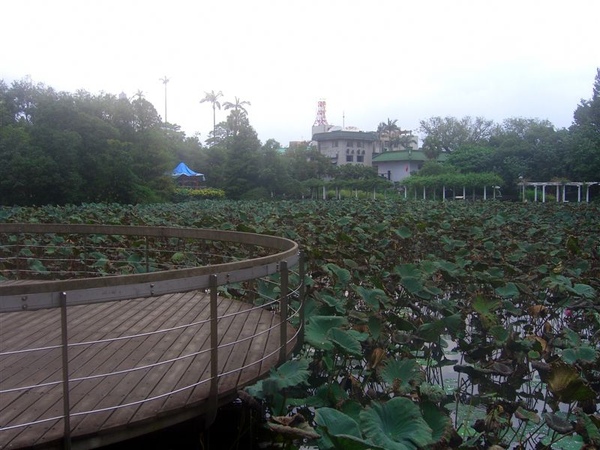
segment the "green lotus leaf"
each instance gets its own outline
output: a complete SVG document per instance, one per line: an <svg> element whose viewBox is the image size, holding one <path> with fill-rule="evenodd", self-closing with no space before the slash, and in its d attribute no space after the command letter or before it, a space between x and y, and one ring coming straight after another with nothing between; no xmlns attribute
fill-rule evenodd
<svg viewBox="0 0 600 450"><path fill-rule="evenodd" d="M412 232L409 228L405 226L402 226L395 230L395 234L401 238L404 239L408 239L412 237Z"/></svg>
<svg viewBox="0 0 600 450"><path fill-rule="evenodd" d="M440 261L436 261L436 263L440 270L441 270L453 276L459 275L460 269L458 265L454 263L448 261L442 260L438 260Z"/></svg>
<svg viewBox="0 0 600 450"><path fill-rule="evenodd" d="M362 286L356 286L355 290L369 307L375 311L379 311L380 307L380 304L386 306L389 304L389 300L386 294L383 290L379 289L366 288Z"/></svg>
<svg viewBox="0 0 600 450"><path fill-rule="evenodd" d="M277 379L279 387L282 389L289 387L298 386L306 383L311 372L308 370L309 362L307 359L299 359L297 360L291 360L286 362L273 371L271 373L270 377Z"/></svg>
<svg viewBox="0 0 600 450"><path fill-rule="evenodd" d="M316 292L315 297L320 300L327 305L335 309L336 313L345 314L346 310L345 304L347 300L344 298L338 298L331 295Z"/></svg>
<svg viewBox="0 0 600 450"><path fill-rule="evenodd" d="M351 280L351 276L350 272L346 269L340 267L336 264L330 263L323 266L324 270L331 274L335 275L337 281L335 286L343 288L347 286Z"/></svg>
<svg viewBox="0 0 600 450"><path fill-rule="evenodd" d="M519 296L519 290L515 283L509 282L504 286L496 288L495 291L498 295L504 298L514 298Z"/></svg>
<svg viewBox="0 0 600 450"><path fill-rule="evenodd" d="M369 331L371 335L374 339L378 339L381 335L382 326L382 322L381 319L373 315L371 315L368 320L368 323Z"/></svg>
<svg viewBox="0 0 600 450"><path fill-rule="evenodd" d="M509 337L509 332L504 326L500 325L497 325L490 328L490 334L494 337L495 341L499 343L503 343L507 341Z"/></svg>
<svg viewBox="0 0 600 450"><path fill-rule="evenodd" d="M344 402L348 399L348 394L339 383L325 383L316 388L315 394L304 399L306 405L314 407L326 407Z"/></svg>
<svg viewBox="0 0 600 450"><path fill-rule="evenodd" d="M391 386L399 382L398 390L402 393L408 393L415 389L413 388L425 381L425 374L422 370L420 365L415 359L393 359L387 361L384 367L381 369L380 374L381 379L386 383Z"/></svg>
<svg viewBox="0 0 600 450"><path fill-rule="evenodd" d="M445 325L442 320L432 321L433 322L426 323L420 326L417 331L417 335L423 339L428 342L438 342L441 336L445 330Z"/></svg>
<svg viewBox="0 0 600 450"><path fill-rule="evenodd" d="M350 354L358 357L362 356L362 347L359 341L349 332L345 330L338 328L330 328L328 335L329 339L334 343L342 350Z"/></svg>
<svg viewBox="0 0 600 450"><path fill-rule="evenodd" d="M442 321L443 324L446 329L449 332L453 334L460 330L464 327L464 320L461 314L457 313L443 318Z"/></svg>
<svg viewBox="0 0 600 450"><path fill-rule="evenodd" d="M334 445L334 448L342 450L387 450L384 448L376 445L368 441L353 436L343 435L336 436L329 436Z"/></svg>
<svg viewBox="0 0 600 450"><path fill-rule="evenodd" d="M329 338L328 332L329 334L330 329L342 326L347 324L347 320L345 317L337 316L311 316L307 323L305 333L305 338L308 343L318 349L329 350L333 349L333 345Z"/></svg>
<svg viewBox="0 0 600 450"><path fill-rule="evenodd" d="M433 403L428 401L421 404L421 409L424 419L431 429L432 431L432 441L435 443L448 443L453 433L453 424L451 418Z"/></svg>
<svg viewBox="0 0 600 450"><path fill-rule="evenodd" d="M35 272L39 273L43 273L48 271L48 270L40 260L36 259L28 259L28 263L29 269Z"/></svg>
<svg viewBox="0 0 600 450"><path fill-rule="evenodd" d="M561 355L562 360L569 364L573 364L577 361L589 362L593 362L597 359L597 354L595 349L589 346L581 346L579 347L564 349Z"/></svg>
<svg viewBox="0 0 600 450"><path fill-rule="evenodd" d="M592 299L596 298L596 291L590 286L586 284L575 284L572 289L573 292L580 296L588 299Z"/></svg>
<svg viewBox="0 0 600 450"><path fill-rule="evenodd" d="M422 383L419 387L419 392L421 397L430 401L434 403L438 403L445 399L447 395L444 389L439 385L435 385L427 383Z"/></svg>
<svg viewBox="0 0 600 450"><path fill-rule="evenodd" d="M422 273L418 266L414 264L403 264L395 267L394 272L401 276L403 278L407 277L412 278L416 278L421 279Z"/></svg>
<svg viewBox="0 0 600 450"><path fill-rule="evenodd" d="M423 417L418 407L409 399L402 397L396 397L384 403L374 403L360 414L360 423L365 436L374 443L388 450L414 450L425 447L433 442L432 430Z"/></svg>
<svg viewBox="0 0 600 450"><path fill-rule="evenodd" d="M577 413L578 418L577 422L578 426L578 433L580 429L582 434L583 434L585 438L586 442L596 446L596 447L600 445L600 431L598 422L598 418L594 416L589 416L581 411Z"/></svg>
<svg viewBox="0 0 600 450"><path fill-rule="evenodd" d="M317 409L315 413L315 422L318 426L317 430L322 436L319 442L319 448L328 449L340 448L335 445L331 438L337 436L350 436L358 439L362 439L361 431L357 422L347 415L335 409L326 407Z"/></svg>
<svg viewBox="0 0 600 450"><path fill-rule="evenodd" d="M417 295L423 292L423 286L420 280L416 278L410 277L403 277L401 281L401 283L406 289L409 293Z"/></svg>

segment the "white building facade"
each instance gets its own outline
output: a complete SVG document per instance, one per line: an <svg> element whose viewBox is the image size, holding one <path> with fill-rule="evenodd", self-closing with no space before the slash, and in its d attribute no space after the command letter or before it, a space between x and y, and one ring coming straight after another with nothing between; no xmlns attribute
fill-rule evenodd
<svg viewBox="0 0 600 450"><path fill-rule="evenodd" d="M376 151L378 140L377 132L366 132L350 130L333 130L330 131L313 134L313 139L316 143L320 153L330 158L332 163L339 166L349 164L363 165L368 167L372 167L373 156Z"/></svg>

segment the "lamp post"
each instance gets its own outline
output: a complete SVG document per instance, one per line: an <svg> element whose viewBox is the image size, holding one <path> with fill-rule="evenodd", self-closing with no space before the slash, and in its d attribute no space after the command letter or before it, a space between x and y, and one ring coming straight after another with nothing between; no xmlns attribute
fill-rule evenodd
<svg viewBox="0 0 600 450"><path fill-rule="evenodd" d="M164 122L167 123L167 84L170 80L165 76L162 78L160 78L160 81L162 81L164 85L165 95L165 102L164 100L165 106L165 111Z"/></svg>

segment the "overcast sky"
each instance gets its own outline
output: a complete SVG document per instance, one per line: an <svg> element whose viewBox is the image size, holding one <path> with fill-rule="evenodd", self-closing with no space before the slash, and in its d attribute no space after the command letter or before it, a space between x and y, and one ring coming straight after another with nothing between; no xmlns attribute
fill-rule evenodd
<svg viewBox="0 0 600 450"><path fill-rule="evenodd" d="M235 96L251 102L247 115L262 142L273 137L286 147L289 141L310 139L319 99L327 100L327 122L371 131L390 117L403 129L418 129L419 121L434 116L481 116L499 122L508 117L547 118L558 128L569 126L580 99L590 99L596 70L600 65L600 0L541 1L485 0L316 0L194 0L144 1L124 0L4 0L1 5L0 48L0 78L9 84L26 76L57 90L72 92L81 89L96 94L102 91L117 95L124 91L130 98L140 89L164 119L165 110L163 77L167 76L167 119L190 135L199 132L203 142L212 128L212 110L209 103L199 103L207 90L223 91L223 101L233 101ZM217 121L225 120L226 112L217 110Z"/></svg>

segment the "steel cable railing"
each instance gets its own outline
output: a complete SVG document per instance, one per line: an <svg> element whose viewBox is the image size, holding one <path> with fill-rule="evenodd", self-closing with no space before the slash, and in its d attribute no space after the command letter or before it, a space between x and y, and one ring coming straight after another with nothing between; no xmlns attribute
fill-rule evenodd
<svg viewBox="0 0 600 450"><path fill-rule="evenodd" d="M195 283L191 283L192 289L198 289L198 285L203 285L211 294L211 303L216 297L216 291L215 287L227 285L231 280L256 280L263 277L259 273L267 275L277 273L286 281L279 298L266 297L258 292L253 292L264 300L268 300L264 304L248 308L238 312L225 314L207 319L148 332L97 340L69 343L66 334L68 330L68 323L63 325L67 345L57 345L26 349L4 351L0 352L0 358L25 353L62 349L63 353L63 364L67 366L66 373L63 369L63 379L32 385L0 389L0 394L14 393L20 391L52 387L61 384L68 386L73 383L78 383L111 376L128 374L136 371L149 370L161 366L172 364L210 352L211 360L215 360L219 350L247 342L279 328L281 341L281 345L274 350L253 361L248 362L244 361L243 366L219 373L213 370L216 365L214 361L210 364L213 369L208 377L167 392L142 399L118 405L78 412L72 411L67 397L64 414L19 424L0 424L0 443L2 443L2 431L12 430L16 428L41 424L64 419L65 423L65 429L64 434L65 442L70 441L70 418L138 405L167 397L196 387L209 382L216 385L219 379L240 372L257 364L261 364L279 353L281 363L281 355L286 353L290 344L301 339L303 331L301 322L291 337L287 336L285 323L291 319L301 316L303 288L303 280L290 291L287 285L288 269L288 259L293 265L300 264L300 277L303 271L302 262L297 250L297 245L291 241L279 238L275 238L278 242L272 246L279 252L272 255L263 256L252 260L246 260L234 261L224 264L212 266L206 271L206 267L179 269L172 271L157 272L158 276L153 277L151 273L141 277L134 275L128 275L111 277L120 285L128 286L128 283L123 281L123 277L129 277L133 284L140 281L144 283L153 282L168 285L162 290L169 291L169 276L163 276L171 272L176 273L175 280L179 281L188 278L193 278ZM210 322L212 327L221 320L233 318L241 314L248 314L259 309L272 308L278 306L280 311L286 311L280 321L264 330L256 331L250 336L201 350L195 351L164 360L131 368L79 377L69 378L68 372L68 350L77 347L97 345L167 333L204 325ZM95 293L88 298L83 297L79 291L85 291L85 284L80 280L67 280L61 283L46 282L49 288L48 297L56 295L51 289L58 287L68 287L72 284L77 292L77 300L72 304L83 304L107 301ZM17 286L4 283L0 283L0 311L15 311L15 299L20 295ZM43 297L44 289L39 289L42 282L33 284L21 284L23 299L32 293ZM234 237L234 242L241 242L248 243L248 233L239 233L230 234L222 239ZM292 310L292 314L287 315L288 302L290 298L300 298L300 307ZM65 290L61 292L61 309L70 306L68 299L70 290ZM56 307L56 302L52 300L47 300L41 303L36 303L36 309L51 307ZM189 230L183 233L192 236L199 230ZM211 238L215 237L215 230L209 230L208 234ZM118 232L128 232L124 227L116 227ZM257 240L265 246L265 236ZM0 224L0 233L5 232L3 229L5 224ZM90 290L96 287L95 283L90 283ZM86 231L76 227L80 233ZM268 242L274 237L266 237ZM267 283L273 283L273 280L266 280ZM178 234L183 229L176 229ZM166 232L162 229L158 234ZM248 265L248 261L256 263ZM26 223L22 228L28 228ZM185 272L182 277L181 270ZM217 331L213 329L211 334ZM0 261L5 258L0 257ZM151 291L150 296L154 295Z"/></svg>

